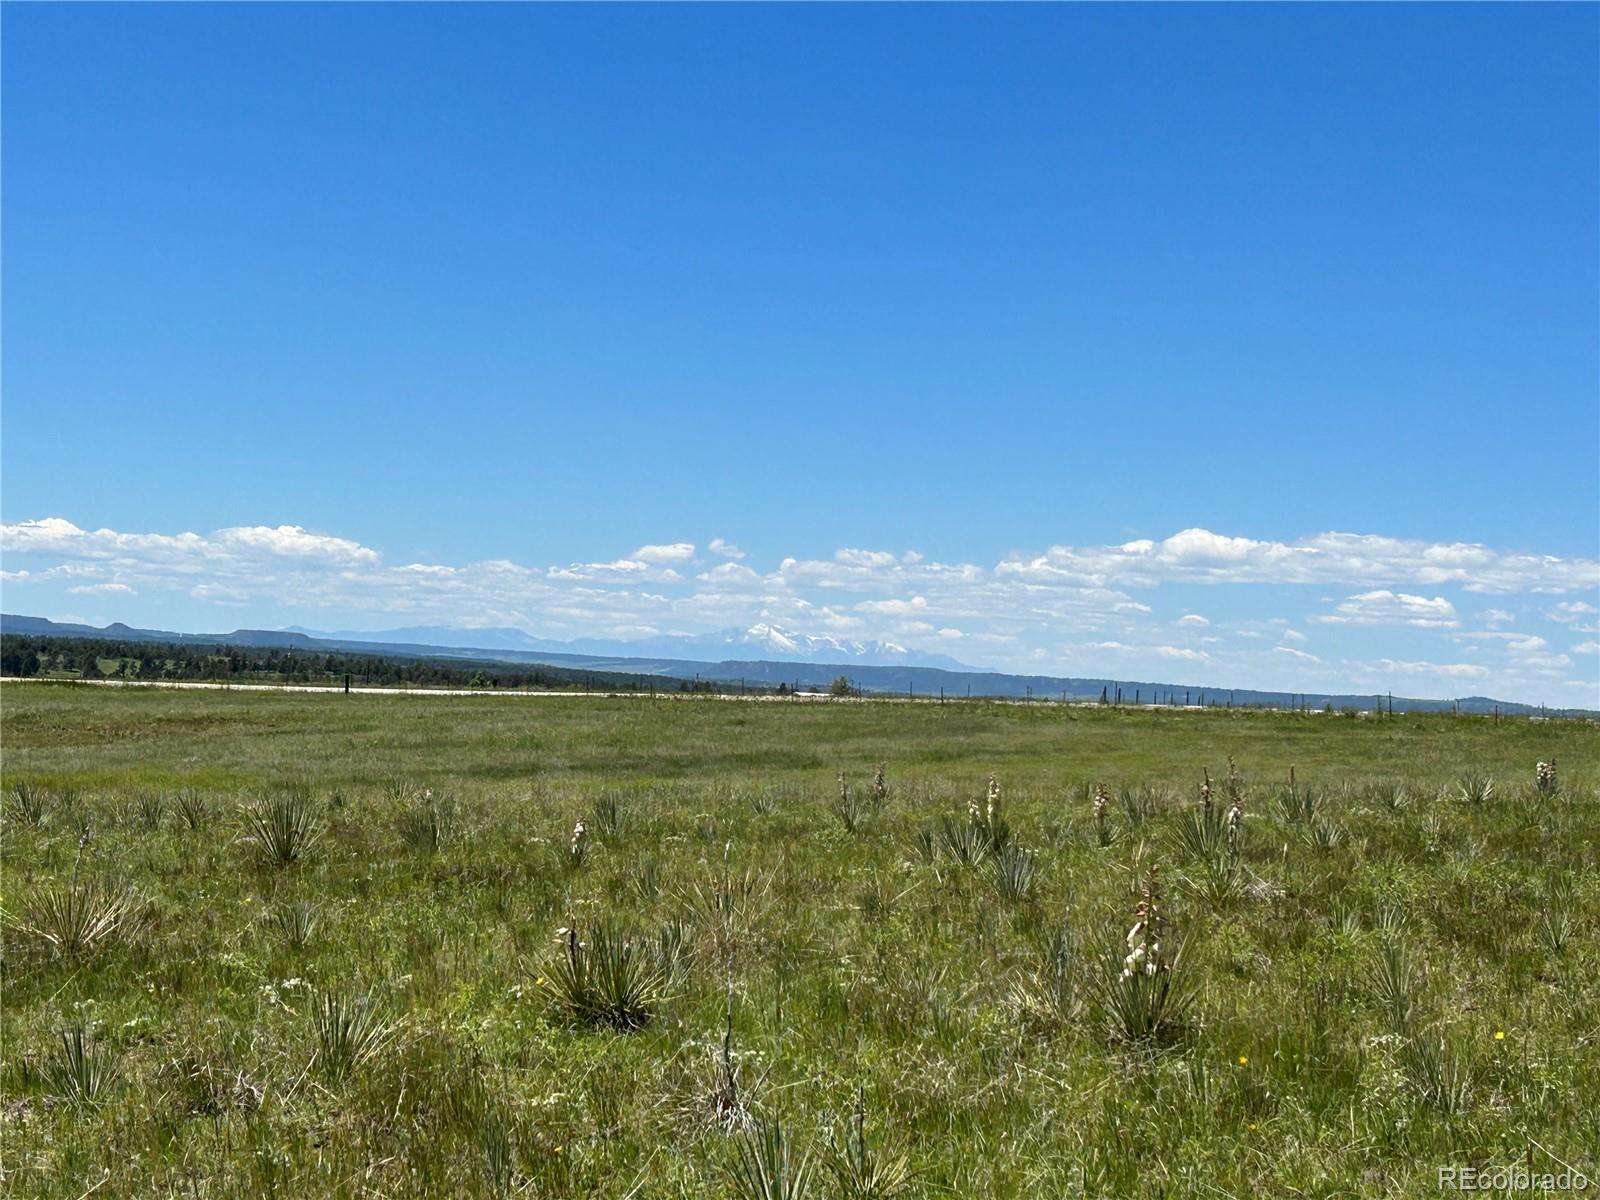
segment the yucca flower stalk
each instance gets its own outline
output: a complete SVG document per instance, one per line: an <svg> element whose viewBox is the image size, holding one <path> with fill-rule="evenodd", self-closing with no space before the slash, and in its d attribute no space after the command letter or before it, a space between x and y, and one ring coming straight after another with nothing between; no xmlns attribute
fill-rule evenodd
<svg viewBox="0 0 1600 1200"><path fill-rule="evenodd" d="M1540 794L1553 795L1558 791L1559 784L1555 759L1548 761L1539 761L1536 766L1536 789Z"/></svg>
<svg viewBox="0 0 1600 1200"><path fill-rule="evenodd" d="M1094 790L1092 811L1098 841L1101 846L1107 846L1111 842L1108 812L1110 801L1110 795L1106 786L1102 783L1097 783Z"/></svg>
<svg viewBox="0 0 1600 1200"><path fill-rule="evenodd" d="M988 779L985 802L981 809L975 800L970 800L968 807L968 824L971 831L989 854L998 854L1006 849L1012 842L1011 829L1003 814L1001 787L996 776L991 774Z"/></svg>
<svg viewBox="0 0 1600 1200"><path fill-rule="evenodd" d="M1227 813L1227 847L1230 860L1238 859L1245 809L1242 792L1234 797Z"/></svg>
<svg viewBox="0 0 1600 1200"><path fill-rule="evenodd" d="M1233 758L1230 754L1227 759L1227 775L1225 781L1225 792L1231 803L1241 799L1243 789L1242 781Z"/></svg>
<svg viewBox="0 0 1600 1200"><path fill-rule="evenodd" d="M872 801L875 809L880 811L886 802L888 791L886 780L886 764L880 763L875 770L872 786Z"/></svg>
<svg viewBox="0 0 1600 1200"><path fill-rule="evenodd" d="M1203 772L1203 779L1199 793L1199 806L1182 812L1176 831L1179 846L1191 856L1203 860L1212 860L1223 852L1229 833L1226 814L1218 808L1208 770Z"/></svg>
<svg viewBox="0 0 1600 1200"><path fill-rule="evenodd" d="M578 870L584 866L590 853L590 842L586 823L580 818L575 822L569 842L565 862L569 870Z"/></svg>
<svg viewBox="0 0 1600 1200"><path fill-rule="evenodd" d="M1124 961L1123 978L1130 978L1138 974L1153 976L1163 969L1170 970L1170 965L1163 962L1161 940L1164 926L1157 868L1152 866L1141 889L1140 899L1135 909L1135 921L1126 938L1129 954Z"/></svg>

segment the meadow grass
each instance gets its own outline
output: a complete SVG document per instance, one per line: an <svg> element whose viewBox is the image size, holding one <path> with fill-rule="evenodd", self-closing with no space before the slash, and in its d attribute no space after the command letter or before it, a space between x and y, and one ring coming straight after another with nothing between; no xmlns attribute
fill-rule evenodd
<svg viewBox="0 0 1600 1200"><path fill-rule="evenodd" d="M1438 1166L1515 1164L1600 1175L1599 733L1588 723L1008 705L398 697L138 691L28 684L4 693L3 961L0 965L0 1189L17 1196L595 1196L1416 1196L1436 1194ZM1560 764L1556 791L1535 787L1536 762Z"/></svg>

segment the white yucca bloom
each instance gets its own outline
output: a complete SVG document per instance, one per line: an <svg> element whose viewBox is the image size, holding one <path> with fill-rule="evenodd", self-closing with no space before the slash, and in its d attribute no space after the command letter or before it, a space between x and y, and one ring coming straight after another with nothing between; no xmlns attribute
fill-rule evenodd
<svg viewBox="0 0 1600 1200"><path fill-rule="evenodd" d="M1552 794L1556 792L1558 785L1557 766L1553 759L1548 762L1542 761L1538 762L1536 768L1536 787L1539 792L1547 794Z"/></svg>
<svg viewBox="0 0 1600 1200"><path fill-rule="evenodd" d="M1171 969L1162 961L1161 952L1162 919L1160 897L1156 871L1152 868L1141 891L1140 901L1135 910L1135 921L1127 935L1128 954L1124 960L1123 977L1130 978L1138 975L1153 976L1163 969Z"/></svg>
<svg viewBox="0 0 1600 1200"><path fill-rule="evenodd" d="M985 814L987 824L993 826L999 813L1001 798L1001 789L996 776L989 776Z"/></svg>

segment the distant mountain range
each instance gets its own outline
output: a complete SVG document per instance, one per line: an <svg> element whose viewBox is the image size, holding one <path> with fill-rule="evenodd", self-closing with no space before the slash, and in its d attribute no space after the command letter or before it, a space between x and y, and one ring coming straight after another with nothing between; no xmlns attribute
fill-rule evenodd
<svg viewBox="0 0 1600 1200"><path fill-rule="evenodd" d="M1104 696L1124 702L1351 709L1374 709L1381 699L1373 694L1292 693L1131 680L1020 675L901 662L889 663L863 661L869 654L911 653L882 643L859 643L863 655L852 662L842 654L833 661L781 660L769 657L712 661L657 655L611 655L583 647L627 646L637 651L662 644L683 651L693 643L707 649L760 645L775 634L791 653L827 654L832 639L802 639L764 625L710 636L713 641L665 639L621 643L545 641L514 630L454 630L420 626L375 633L316 635L303 630L238 630L223 634L194 634L138 629L119 623L100 628L10 614L0 615L0 632L17 635L301 649L311 652L341 651L394 657L541 664L587 671L658 676L674 680L694 678L775 687L782 682L805 689L824 689L841 674L863 692L888 695L1097 700ZM1478 696L1451 699L1381 698L1396 711L1458 711L1468 713L1536 714L1547 711L1537 706ZM387 641L380 638L456 637L471 640L472 645L448 645L416 640ZM1596 716L1585 709L1548 710L1548 715ZM485 643L518 639L522 648Z"/></svg>
<svg viewBox="0 0 1600 1200"><path fill-rule="evenodd" d="M631 640L581 639L562 641L535 637L517 628L458 628L434 626L413 626L380 631L319 631L291 625L286 632L332 641L542 652L604 656L689 659L759 658L763 661L933 667L962 672L976 669L945 655L915 651L891 642L854 640L797 633L771 624L760 623L747 627L734 627L699 635L665 635Z"/></svg>

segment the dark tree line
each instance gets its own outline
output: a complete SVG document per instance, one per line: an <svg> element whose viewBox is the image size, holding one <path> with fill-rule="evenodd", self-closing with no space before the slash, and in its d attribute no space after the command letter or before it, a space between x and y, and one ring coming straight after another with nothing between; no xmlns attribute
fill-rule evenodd
<svg viewBox="0 0 1600 1200"><path fill-rule="evenodd" d="M412 658L267 647L254 647L0 634L0 674L25 678L38 676L123 679L298 683L340 685L347 674L355 686L416 686L562 690L679 690L681 681L552 667L450 659ZM721 690L705 684L689 686L696 690Z"/></svg>

